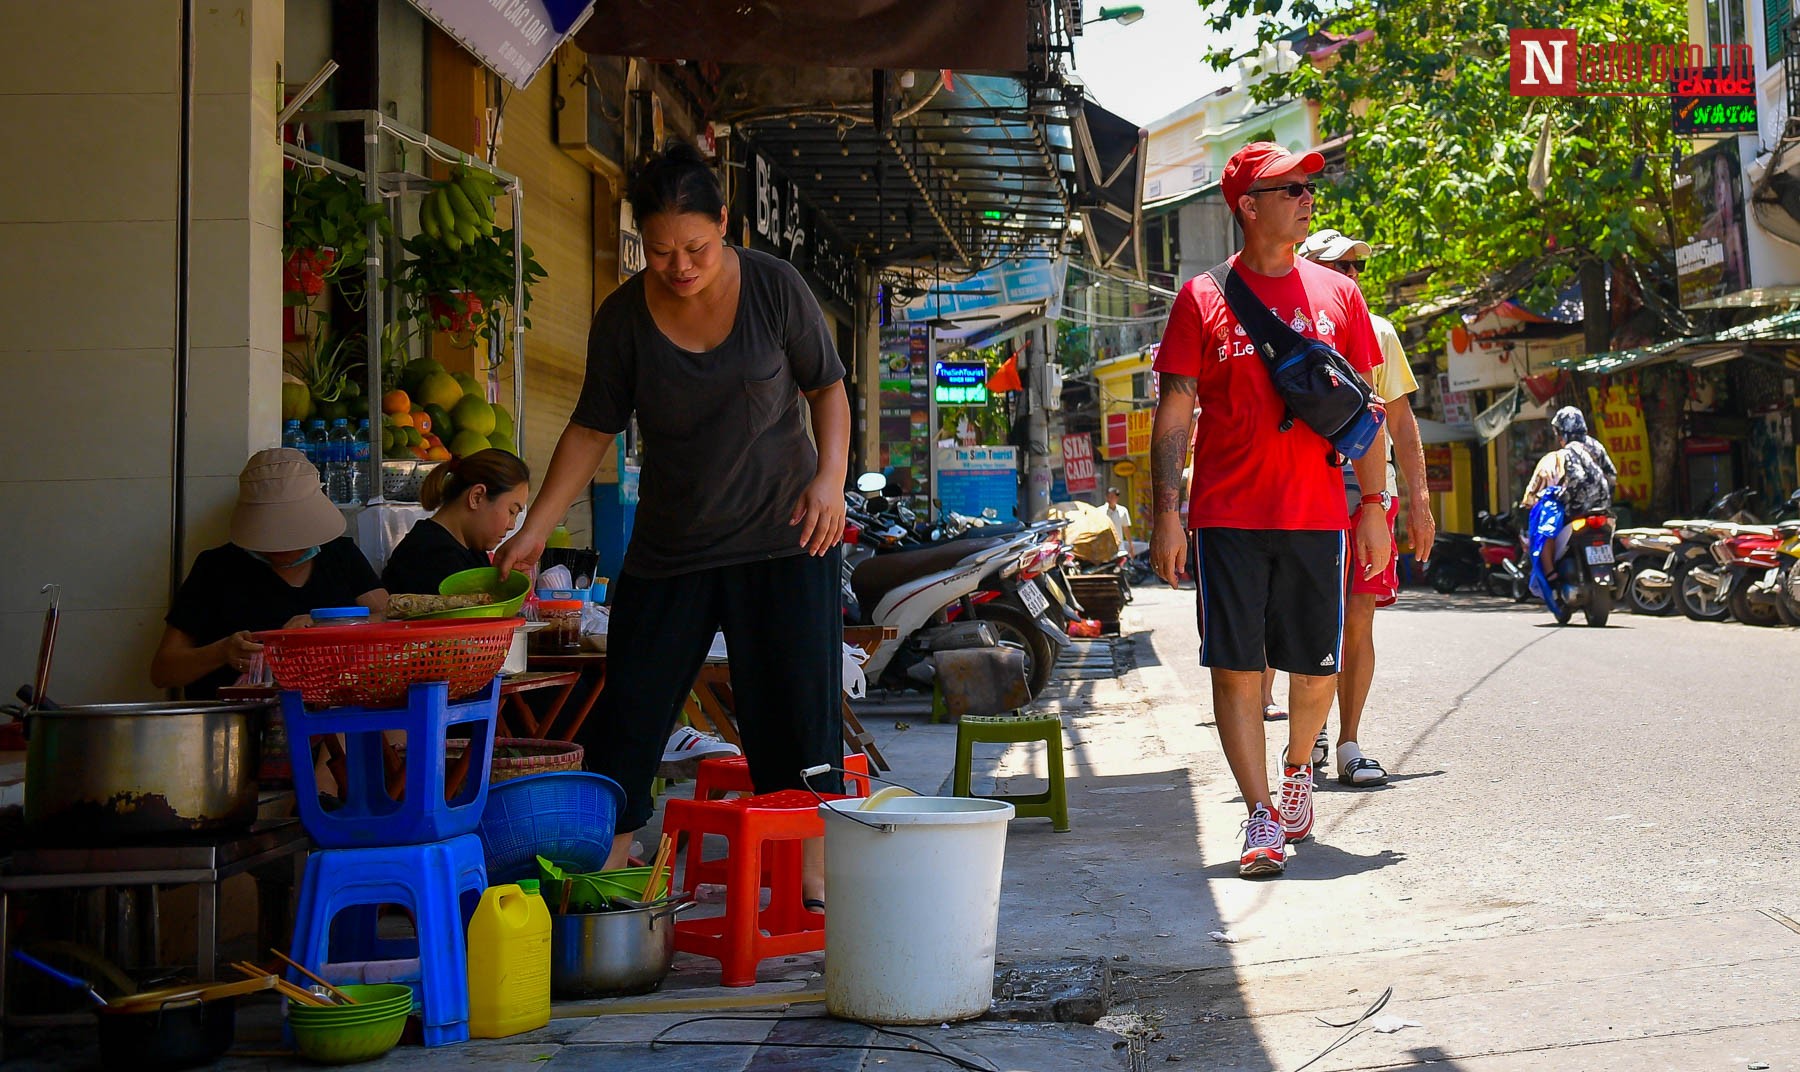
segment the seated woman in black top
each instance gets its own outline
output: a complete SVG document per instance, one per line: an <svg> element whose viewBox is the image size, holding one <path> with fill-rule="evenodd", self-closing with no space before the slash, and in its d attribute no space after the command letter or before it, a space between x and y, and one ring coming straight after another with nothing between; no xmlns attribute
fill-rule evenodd
<svg viewBox="0 0 1800 1072"><path fill-rule="evenodd" d="M313 609L361 604L379 616L386 608L387 594L360 550L344 533L344 516L322 491L318 471L299 450L277 448L253 454L240 476L240 489L230 526L230 543L200 553L178 592L150 668L151 683L158 688L182 688L189 699L213 699L220 687L235 682L262 647L250 637L255 632L304 623Z"/></svg>
<svg viewBox="0 0 1800 1072"><path fill-rule="evenodd" d="M500 543L526 505L529 489L529 468L511 452L492 448L438 465L427 478L421 490L421 504L435 513L416 524L392 552L383 574L383 583L388 592L436 595L443 579L457 572L490 565L489 552Z"/></svg>

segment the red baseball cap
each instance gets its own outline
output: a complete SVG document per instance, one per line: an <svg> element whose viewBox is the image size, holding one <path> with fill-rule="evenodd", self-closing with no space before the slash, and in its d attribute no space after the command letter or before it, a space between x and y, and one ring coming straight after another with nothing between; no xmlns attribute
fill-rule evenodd
<svg viewBox="0 0 1800 1072"><path fill-rule="evenodd" d="M1248 144L1241 148L1232 156L1223 169L1221 186L1228 208L1235 208L1239 198L1247 192L1258 179L1266 175L1274 176L1297 170L1313 175L1324 170L1324 158L1316 150L1300 154L1289 151L1272 142L1262 141Z"/></svg>

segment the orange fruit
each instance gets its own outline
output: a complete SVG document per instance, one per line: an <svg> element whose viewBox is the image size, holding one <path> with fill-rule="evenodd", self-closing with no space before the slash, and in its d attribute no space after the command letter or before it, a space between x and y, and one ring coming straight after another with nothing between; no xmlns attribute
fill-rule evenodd
<svg viewBox="0 0 1800 1072"><path fill-rule="evenodd" d="M413 423L413 427L417 428L423 435L431 432L432 422L429 414L421 410L421 411L412 414Z"/></svg>
<svg viewBox="0 0 1800 1072"><path fill-rule="evenodd" d="M411 400L405 391L396 389L388 392L382 398L382 411L387 414L399 414L409 412L411 408Z"/></svg>
<svg viewBox="0 0 1800 1072"><path fill-rule="evenodd" d="M440 445L428 450L425 455L425 460L438 462L449 461L452 457L449 450Z"/></svg>

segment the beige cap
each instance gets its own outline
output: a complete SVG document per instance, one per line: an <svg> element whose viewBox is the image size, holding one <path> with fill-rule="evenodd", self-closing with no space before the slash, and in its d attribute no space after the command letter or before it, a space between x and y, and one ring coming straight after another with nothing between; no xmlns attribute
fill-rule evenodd
<svg viewBox="0 0 1800 1072"><path fill-rule="evenodd" d="M328 498L322 488L318 469L299 451L291 448L271 448L254 453L239 476L240 489L230 524L231 542L247 550L266 553L300 550L329 542L345 533L345 520L340 510Z"/></svg>
<svg viewBox="0 0 1800 1072"><path fill-rule="evenodd" d="M1371 248L1368 243L1344 235L1336 229L1324 229L1310 235L1297 249L1299 256L1319 262L1328 263L1343 259L1367 259L1371 254Z"/></svg>

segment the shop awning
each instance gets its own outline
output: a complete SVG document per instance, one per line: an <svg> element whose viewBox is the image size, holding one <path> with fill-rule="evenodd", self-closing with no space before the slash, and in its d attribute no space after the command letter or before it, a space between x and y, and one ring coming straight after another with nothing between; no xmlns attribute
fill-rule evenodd
<svg viewBox="0 0 1800 1072"><path fill-rule="evenodd" d="M1554 366L1596 375L1610 375L1632 368L1668 361L1680 360L1690 364L1704 365L1731 358L1744 352L1746 345L1779 341L1800 345L1800 311L1791 311L1729 328L1711 334L1667 341L1646 347L1588 355L1551 362Z"/></svg>
<svg viewBox="0 0 1800 1072"><path fill-rule="evenodd" d="M957 74L948 87L918 87L891 119L876 123L870 105L795 98L799 86L769 83L766 103L753 98L747 111L727 117L734 129L821 213L858 258L875 264L950 265L969 272L1016 259L1053 259L1062 256L1078 169L1069 109L1050 89L1033 90L1018 78Z"/></svg>
<svg viewBox="0 0 1800 1072"><path fill-rule="evenodd" d="M594 54L785 66L910 69L1023 73L1028 67L1027 0L756 0L602 0L595 15L576 36L579 46Z"/></svg>
<svg viewBox="0 0 1800 1072"><path fill-rule="evenodd" d="M1075 116L1074 135L1077 170L1077 212L1083 224L1083 236L1091 262L1104 271L1123 271L1141 279L1143 275L1142 237L1143 197L1147 131L1085 99Z"/></svg>

